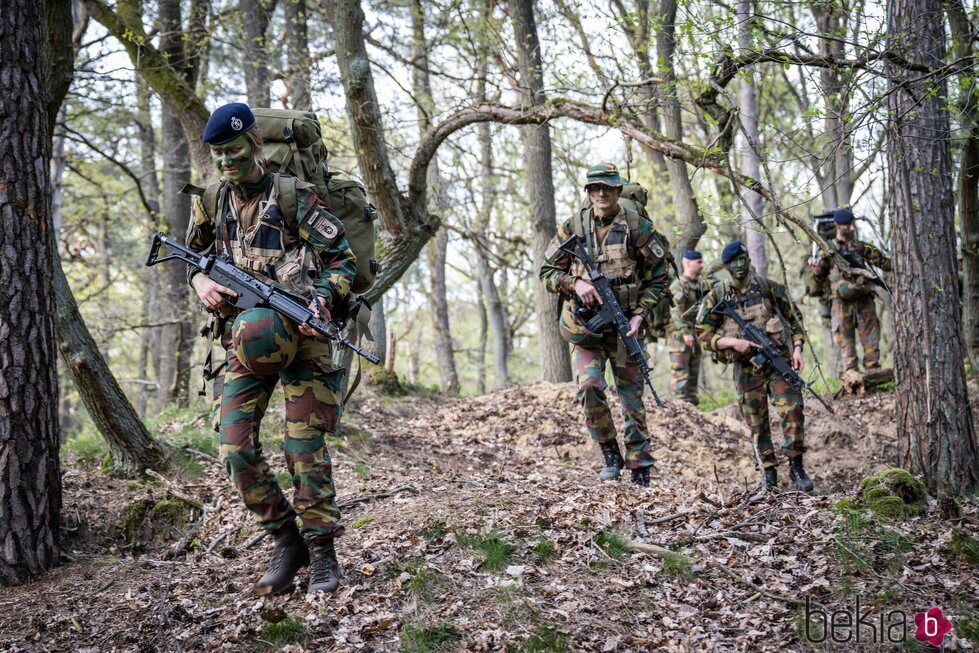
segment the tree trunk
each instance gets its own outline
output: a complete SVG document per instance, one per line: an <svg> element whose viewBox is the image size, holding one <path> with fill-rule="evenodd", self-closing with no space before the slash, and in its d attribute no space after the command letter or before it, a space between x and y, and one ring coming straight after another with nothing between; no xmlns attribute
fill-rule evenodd
<svg viewBox="0 0 979 653"><path fill-rule="evenodd" d="M476 351L474 357L474 364L476 375L476 395L482 395L486 393L486 358L488 334L488 326L487 313L484 294L481 282L478 276L480 273L477 268L476 288L477 292L477 306L479 321L479 327Z"/></svg>
<svg viewBox="0 0 979 653"><path fill-rule="evenodd" d="M428 246L428 258L433 309L432 315L434 339L441 386L444 392L454 395L459 393L459 383L456 369L450 323L446 284L446 265L448 233L444 228L440 228ZM424 10L419 0L414 0L411 7L414 52L413 85L418 106L419 124L422 137L430 126L435 109L428 67L427 46L424 28ZM445 216L450 209L446 200L437 158L433 156L428 169L429 201L437 215Z"/></svg>
<svg viewBox="0 0 979 653"><path fill-rule="evenodd" d="M57 365L53 281L54 256L49 181L53 124L62 100L50 62L58 61L65 42L70 46L71 20L69 3L52 3L40 10L36 2L13 0L5 2L0 27L0 153L0 586L33 581L58 562L62 496L60 480ZM54 21L63 21L67 13L67 33L46 29Z"/></svg>
<svg viewBox="0 0 979 653"><path fill-rule="evenodd" d="M306 0L282 0L286 29L287 77L286 82L291 107L295 110L312 111L311 86L309 73L311 65L307 33L307 15Z"/></svg>
<svg viewBox="0 0 979 653"><path fill-rule="evenodd" d="M533 268L536 272L542 264L545 250L556 231L556 212L554 196L549 125L526 125L521 128L521 138L526 153L527 193L532 206L533 244ZM521 85L522 105L527 106L542 105L545 101L542 60L532 0L513 0L510 6L517 47L518 63ZM558 330L559 306L558 296L545 290L542 284L534 283L538 321L538 339L542 380L552 382L567 382L572 380L569 349Z"/></svg>
<svg viewBox="0 0 979 653"><path fill-rule="evenodd" d="M167 323L161 331L161 366L159 370L157 404L160 409L174 402L186 407L189 399L190 362L194 341L194 327L191 315L190 289L186 281L186 266L177 260L164 263L160 273L162 306L166 309L162 316ZM162 211L171 237L181 239L187 231L190 214L190 197L179 192L191 177L190 148L179 119L164 104L162 111L163 181ZM159 4L159 19L162 29L159 47L173 61L182 61L186 56L180 4L180 0L162 0ZM185 76L190 71L184 66Z"/></svg>
<svg viewBox="0 0 979 653"><path fill-rule="evenodd" d="M675 36L677 7L677 0L662 0L661 9L662 25L657 33L656 39L657 57L660 64L660 76L663 80L663 113L666 137L680 142L683 138L683 129L680 104L677 96L674 54L676 46ZM678 260L684 250L697 249L697 243L706 231L706 225L700 215L695 201L686 166L683 161L671 158L665 160L670 178L676 224L682 230L675 244ZM648 62L648 53L643 53L639 60Z"/></svg>
<svg viewBox="0 0 979 653"><path fill-rule="evenodd" d="M275 7L275 0L240 0L239 9L242 18L244 31L242 64L243 66L248 104L253 108L259 107L266 108L270 106L270 80L268 67L267 34L269 23Z"/></svg>
<svg viewBox="0 0 979 653"><path fill-rule="evenodd" d="M758 107L753 72L749 68L743 71L744 77L739 90L739 107L742 130L741 138L742 144L741 173L753 179L761 181L759 160L760 142L758 123ZM756 271L763 276L767 276L768 270L765 229L762 219L764 208L763 200L759 193L751 189L742 188L743 211L745 231L745 243L752 263ZM751 0L739 0L737 7L737 18L740 25L739 38L739 46L742 52L748 52L751 47L752 11Z"/></svg>
<svg viewBox="0 0 979 653"><path fill-rule="evenodd" d="M368 325L374 340L373 344L365 339L362 342L363 347L380 358L382 361L386 361L388 354L388 327L387 323L384 296L381 296L372 306L371 318Z"/></svg>
<svg viewBox="0 0 979 653"><path fill-rule="evenodd" d="M160 227L159 183L157 175L155 134L152 122L150 89L142 79L136 79L137 108L137 123L140 145L140 181L150 210L146 218L148 230L157 231ZM151 364L157 381L155 387L141 382L139 389L136 410L141 419L145 416L151 389L156 397L159 391L161 338L161 329L157 327L143 327L142 332L138 370L138 377L143 380L149 379L149 372ZM162 276L158 270L148 268L144 270L147 290L144 296L142 316L145 325L158 322L162 313L160 303L160 280Z"/></svg>
<svg viewBox="0 0 979 653"><path fill-rule="evenodd" d="M929 490L964 494L979 486L979 454L964 373L958 291L951 156L949 140L950 124L945 101L947 86L944 77L923 76L891 62L887 67L890 80L888 139L887 145L890 186L889 205L893 212L894 279L896 326L895 371L899 389L897 396L897 428L903 461L915 472L923 474ZM923 66L941 66L945 57L945 36L940 0L888 0L888 49L899 58Z"/></svg>

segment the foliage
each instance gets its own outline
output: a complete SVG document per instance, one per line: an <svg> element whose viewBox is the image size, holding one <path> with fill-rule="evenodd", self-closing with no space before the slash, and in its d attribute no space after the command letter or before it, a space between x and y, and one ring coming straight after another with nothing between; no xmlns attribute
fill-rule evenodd
<svg viewBox="0 0 979 653"><path fill-rule="evenodd" d="M305 626L299 618L289 617L283 620L273 623L267 622L263 623L255 643L255 651L260 652L278 650L284 646L292 644L302 644L307 636Z"/></svg>
<svg viewBox="0 0 979 653"><path fill-rule="evenodd" d="M448 623L441 623L430 626L409 621L404 624L401 631L401 653L434 653L447 650L454 644L462 639L461 635Z"/></svg>
<svg viewBox="0 0 979 653"><path fill-rule="evenodd" d="M901 467L883 470L864 479L860 485L861 496L867 507L882 516L894 519L907 515L919 515L924 513L926 493L923 483Z"/></svg>
<svg viewBox="0 0 979 653"><path fill-rule="evenodd" d="M488 571L500 571L506 566L514 549L513 545L507 541L504 533L494 528L488 531L471 534L464 534L459 537L459 542L480 552L483 558L482 567Z"/></svg>

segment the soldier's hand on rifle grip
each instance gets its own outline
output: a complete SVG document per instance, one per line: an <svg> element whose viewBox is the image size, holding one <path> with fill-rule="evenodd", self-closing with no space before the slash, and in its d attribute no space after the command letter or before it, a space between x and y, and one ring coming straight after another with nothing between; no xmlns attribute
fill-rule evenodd
<svg viewBox="0 0 979 653"><path fill-rule="evenodd" d="M695 340L694 336L690 334L684 334L683 337L684 344L688 347L693 347Z"/></svg>
<svg viewBox="0 0 979 653"><path fill-rule="evenodd" d="M637 315L630 318L630 330L627 332L626 337L631 337L636 335L639 330L643 320L643 316Z"/></svg>
<svg viewBox="0 0 979 653"><path fill-rule="evenodd" d="M331 317L329 309L323 304L322 300L318 294L314 293L314 297L309 306L315 318L329 321ZM299 327L299 332L304 336L321 340L326 339L327 336L317 331L304 322Z"/></svg>
<svg viewBox="0 0 979 653"><path fill-rule="evenodd" d="M792 367L797 371L801 372L804 368L805 364L803 356L803 349L801 344L794 346L793 350L792 361Z"/></svg>
<svg viewBox="0 0 979 653"><path fill-rule="evenodd" d="M593 285L586 281L580 278L575 280L574 287L575 292L583 304L588 307L592 307L596 304L601 305L602 301L601 297Z"/></svg>
<svg viewBox="0 0 979 653"><path fill-rule="evenodd" d="M747 353L751 348L758 349L762 347L755 343L745 339L729 337L725 337L718 340L717 344L718 348L733 348L739 353Z"/></svg>
<svg viewBox="0 0 979 653"><path fill-rule="evenodd" d="M225 296L234 298L238 295L232 290L217 283L202 273L198 273L193 276L191 282L201 302L207 309L215 311L223 315L226 310L229 306L225 299Z"/></svg>

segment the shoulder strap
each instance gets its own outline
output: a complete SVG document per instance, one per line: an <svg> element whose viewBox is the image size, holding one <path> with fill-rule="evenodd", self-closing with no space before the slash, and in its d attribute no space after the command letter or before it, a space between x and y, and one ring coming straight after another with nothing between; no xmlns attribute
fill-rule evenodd
<svg viewBox="0 0 979 653"><path fill-rule="evenodd" d="M633 244L638 236L640 217L639 213L628 208L624 208L626 215L626 219L629 232L629 238Z"/></svg>
<svg viewBox="0 0 979 653"><path fill-rule="evenodd" d="M218 182L208 186L204 191L202 197L202 203L205 213L209 219L213 222L218 212L219 197L223 182Z"/></svg>
<svg viewBox="0 0 979 653"><path fill-rule="evenodd" d="M280 173L275 173L273 180L273 193L275 194L276 200L286 219L296 221L298 212L297 178L290 175L284 175Z"/></svg>

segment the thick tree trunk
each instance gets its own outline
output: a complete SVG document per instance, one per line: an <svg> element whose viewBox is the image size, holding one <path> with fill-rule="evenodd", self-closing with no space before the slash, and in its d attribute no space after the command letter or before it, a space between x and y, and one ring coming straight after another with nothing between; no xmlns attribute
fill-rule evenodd
<svg viewBox="0 0 979 653"><path fill-rule="evenodd" d="M295 110L312 111L311 85L309 73L311 66L307 32L307 15L306 0L281 0L283 7L286 29L287 74L286 84L288 89L290 105Z"/></svg>
<svg viewBox="0 0 979 653"><path fill-rule="evenodd" d="M739 90L739 107L742 131L741 173L753 179L760 180L760 138L758 126L758 110L757 97L751 69L744 70L744 77ZM759 193L749 188L742 188L743 213L745 230L745 243L755 270L766 277L768 273L765 227L762 220L764 208L763 200ZM751 49L752 0L739 0L737 7L737 15L740 27L739 38L739 46L743 53Z"/></svg>
<svg viewBox="0 0 979 653"><path fill-rule="evenodd" d="M160 191L156 167L156 145L151 112L151 92L147 84L139 78L136 83L138 126L140 148L140 179L150 212L146 217L148 230L157 231L160 227ZM159 393L161 337L161 329L157 327L143 327L142 332L138 372L138 377L144 380L148 379L151 364L157 382L154 386L144 383L140 383L136 410L141 419L145 416L150 392ZM148 289L144 296L142 316L144 324L151 324L160 321L161 310L160 299L160 281L162 276L158 270L148 268L143 271Z"/></svg>
<svg viewBox="0 0 979 653"><path fill-rule="evenodd" d="M526 125L521 128L521 137L524 147L528 182L527 193L532 205L533 247L533 270L539 269L543 261L545 250L556 231L556 220L549 125ZM542 105L546 100L544 92L542 60L532 0L513 0L510 6L517 48L523 106ZM572 381L569 348L558 332L559 297L545 290L542 284L534 283L538 318L538 338L542 381L565 382Z"/></svg>
<svg viewBox="0 0 979 653"><path fill-rule="evenodd" d="M821 181L823 208L829 210L849 204L853 189L853 164L849 133L846 128L849 110L848 87L853 77L836 68L826 67L819 70L820 84L825 105L822 162L817 172ZM841 59L845 56L845 14L840 6L829 3L815 3L811 9L822 37L818 42L820 54L828 58Z"/></svg>
<svg viewBox="0 0 979 653"><path fill-rule="evenodd" d="M270 81L268 65L267 34L270 20L275 7L275 0L240 0L239 9L243 25L243 55L242 59L248 104L253 107L270 107Z"/></svg>
<svg viewBox="0 0 979 653"><path fill-rule="evenodd" d="M676 78L674 56L676 45L675 37L677 6L677 0L661 0L661 15L662 25L656 35L657 51L657 58L660 63L660 76L663 80L664 91L663 104L664 127L667 138L683 141L683 129L680 105L675 84ZM700 215L695 201L686 166L683 161L671 158L666 160L671 186L676 224L682 230L675 244L678 256L688 249L696 249L698 241L706 231L706 225ZM639 60L648 62L648 53L644 52Z"/></svg>
<svg viewBox="0 0 979 653"><path fill-rule="evenodd" d="M889 203L893 213L893 233L895 292L896 334L895 369L899 390L897 394L897 428L903 461L914 471L924 475L930 491L942 490L958 494L969 492L979 486L979 452L965 380L958 293L949 118L945 102L947 87L944 77L930 77L889 63L891 91L888 97L889 116L887 152L891 185ZM945 56L945 35L940 0L888 0L888 49L904 60L927 66L942 66Z"/></svg>
<svg viewBox="0 0 979 653"><path fill-rule="evenodd" d="M52 128L63 94L52 88L56 81L49 64L62 47L61 36L70 44L71 25L70 6L39 8L36 2L12 0L5 3L0 28L0 243L0 585L14 585L36 579L59 561L60 513L62 500L59 455L58 395L53 280L54 258L49 177L51 160ZM47 31L46 23L62 20L67 12L67 33Z"/></svg>
<svg viewBox="0 0 979 653"><path fill-rule="evenodd" d="M174 401L183 406L188 405L190 362L194 341L194 327L191 315L191 292L186 280L186 266L178 260L164 263L160 273L162 306L166 309L162 316L167 324L161 330L161 365L159 370L157 404L160 409ZM170 236L180 239L186 234L190 215L190 197L179 192L191 177L190 148L179 119L164 104L162 111L163 180L162 211ZM180 0L161 0L159 7L162 30L159 47L173 61L181 61L185 56L186 45L183 35ZM184 66L185 76L190 70Z"/></svg>

